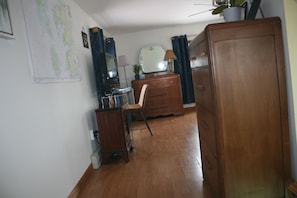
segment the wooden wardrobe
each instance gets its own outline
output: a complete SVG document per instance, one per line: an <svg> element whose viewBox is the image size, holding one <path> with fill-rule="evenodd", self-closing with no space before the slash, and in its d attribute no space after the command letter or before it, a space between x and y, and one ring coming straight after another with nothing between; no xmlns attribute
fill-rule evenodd
<svg viewBox="0 0 297 198"><path fill-rule="evenodd" d="M194 39L189 45L191 63L193 67L192 73L194 86L202 161L203 174L206 184L210 186L213 192L213 197L232 198L273 198L288 197L286 183L291 179L290 154L286 84L281 25L280 18L272 18L214 24L208 25L203 32Z"/></svg>

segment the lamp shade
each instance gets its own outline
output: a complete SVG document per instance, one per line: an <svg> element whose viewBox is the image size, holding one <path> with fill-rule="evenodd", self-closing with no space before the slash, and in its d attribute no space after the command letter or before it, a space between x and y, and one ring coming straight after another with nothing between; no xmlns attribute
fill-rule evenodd
<svg viewBox="0 0 297 198"><path fill-rule="evenodd" d="M178 59L177 58L173 51L174 50L166 50L166 52L164 58L165 61L174 60Z"/></svg>
<svg viewBox="0 0 297 198"><path fill-rule="evenodd" d="M118 56L118 65L119 67L123 67L128 65L127 60L125 55L120 55L122 56Z"/></svg>

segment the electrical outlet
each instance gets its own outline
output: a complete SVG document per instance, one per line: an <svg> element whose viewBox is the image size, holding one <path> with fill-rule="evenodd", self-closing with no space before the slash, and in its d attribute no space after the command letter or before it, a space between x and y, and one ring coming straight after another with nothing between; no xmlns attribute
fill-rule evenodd
<svg viewBox="0 0 297 198"><path fill-rule="evenodd" d="M95 140L94 133L94 131L92 129L88 132L90 132L90 138L91 140Z"/></svg>

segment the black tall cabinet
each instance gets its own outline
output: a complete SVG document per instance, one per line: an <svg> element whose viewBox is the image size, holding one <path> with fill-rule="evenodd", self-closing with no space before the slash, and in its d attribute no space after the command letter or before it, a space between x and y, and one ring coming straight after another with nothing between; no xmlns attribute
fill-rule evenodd
<svg viewBox="0 0 297 198"><path fill-rule="evenodd" d="M114 77L110 77L109 75L109 85L110 89L117 88L119 88L120 85L119 80L118 70L117 63L116 46L115 42L113 38L106 38L105 41L105 53L110 56L113 56L115 61L116 65L115 71L112 72L116 73L116 76ZM107 66L108 70L113 70L112 68L108 68L111 66Z"/></svg>
<svg viewBox="0 0 297 198"><path fill-rule="evenodd" d="M117 65L116 51L114 39L112 38L108 38L104 39L103 30L97 27L89 28L92 55L94 68L96 84L98 99L99 103L101 102L100 98L105 95L111 93L113 88L115 88L119 87L119 78L117 68L117 66L115 70L116 75L111 77L109 73L107 62L107 57L111 57L113 58L116 65Z"/></svg>

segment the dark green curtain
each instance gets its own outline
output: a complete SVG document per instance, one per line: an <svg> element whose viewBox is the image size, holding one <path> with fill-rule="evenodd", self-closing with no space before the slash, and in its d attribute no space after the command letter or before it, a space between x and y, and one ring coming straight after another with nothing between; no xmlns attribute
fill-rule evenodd
<svg viewBox="0 0 297 198"><path fill-rule="evenodd" d="M187 36L186 35L182 35L180 36L175 36L172 38L172 42L173 50L177 58L178 59L174 61L174 69L175 73L179 74L180 76L182 91L183 99L183 103L185 104L194 103L195 99L194 98L194 92L193 88L192 75L189 58L189 53Z"/></svg>

